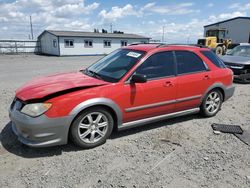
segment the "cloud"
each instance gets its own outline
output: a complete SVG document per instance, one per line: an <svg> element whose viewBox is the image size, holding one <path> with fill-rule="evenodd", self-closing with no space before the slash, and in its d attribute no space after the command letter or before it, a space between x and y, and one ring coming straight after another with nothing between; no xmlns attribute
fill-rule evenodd
<svg viewBox="0 0 250 188"><path fill-rule="evenodd" d="M239 11L246 11L250 10L250 3L243 4L239 3L234 3L230 5L229 8L230 9L235 9Z"/></svg>
<svg viewBox="0 0 250 188"><path fill-rule="evenodd" d="M145 5L144 4L143 10L146 9L148 9L154 6L155 6L156 3L154 2L150 3L149 3Z"/></svg>
<svg viewBox="0 0 250 188"><path fill-rule="evenodd" d="M32 15L33 24L33 28L36 36L40 34L44 29L71 30L82 30L89 31L95 28L100 28L105 27L104 24L107 20L113 22L115 29L130 33L135 33L151 37L154 39L161 39L162 33L162 26L165 26L165 37L167 42L174 42L179 43L186 42L187 38L190 38L190 41L196 42L197 38L202 37L203 33L203 26L212 23L239 16L246 16L250 9L250 3L236 3L229 5L225 10L229 10L219 14L215 14L204 12L204 14L198 14L200 11L193 2L169 4L162 4L157 1L153 1L145 3L139 5L130 3L119 6L114 6L110 8L104 8L100 9L100 4L97 2L86 3L90 1L78 0L55 0L51 1L39 0L0 1L0 38L10 38L14 36L19 39L22 38L27 38L30 33L29 16ZM214 6L212 3L206 3L203 8L207 9ZM188 20L191 15L194 19ZM120 22L117 21L120 19L124 19ZM214 9L209 9L210 12ZM181 18L186 18L185 21ZM131 22L129 19L134 19ZM177 19L175 16L179 16Z"/></svg>
<svg viewBox="0 0 250 188"><path fill-rule="evenodd" d="M234 11L236 12L228 13L223 13L216 16L214 15L209 16L209 20L212 22L215 22L223 20L232 18L242 16L246 16L247 14L248 13L244 12Z"/></svg>
<svg viewBox="0 0 250 188"><path fill-rule="evenodd" d="M234 3L230 5L229 8L230 9L235 9L240 7L240 3Z"/></svg>
<svg viewBox="0 0 250 188"><path fill-rule="evenodd" d="M191 3L182 3L174 5L172 5L166 6L168 5L162 6L156 6L155 3L150 3L152 4L147 4L147 6L145 6L143 10L146 10L151 12L160 14L165 15L181 15L193 13L198 13L201 11L197 9L191 9L191 7L195 4Z"/></svg>
<svg viewBox="0 0 250 188"><path fill-rule="evenodd" d="M212 3L210 3L206 6L210 7L214 7L214 4Z"/></svg>
<svg viewBox="0 0 250 188"><path fill-rule="evenodd" d="M34 32L35 32L35 36L39 35L44 29L59 29L82 30L89 30L93 24L90 24L88 19L83 16L90 14L99 7L99 3L94 2L87 5L84 0L55 0L51 1L37 0L18 0L20 1L8 2L0 2L0 23L2 27L3 25L6 30L11 32L0 31L0 38L11 38L14 34L15 38L26 38L30 32L29 23L29 16L32 16Z"/></svg>
<svg viewBox="0 0 250 188"><path fill-rule="evenodd" d="M185 23L181 22L170 22L166 19L162 19L154 23L150 22L144 22L142 26L138 28L144 27L143 32L153 39L156 39L161 40L163 30L163 26L164 26L165 34L165 42L170 43L184 43L188 42L192 43L196 43L198 38L202 38L203 36L204 30L203 26L206 25L227 19L228 19L239 16L246 16L245 12L234 11L236 12L227 13L227 12L219 14L208 16L209 17L203 19L199 18L193 19ZM140 30L139 29L135 32L140 32Z"/></svg>
<svg viewBox="0 0 250 188"><path fill-rule="evenodd" d="M98 3L94 3L90 5L85 6L84 3L80 3L78 4L66 4L59 7L53 11L50 11L56 16L63 17L67 17L69 15L73 15L88 14L92 11L96 9L99 5Z"/></svg>
<svg viewBox="0 0 250 188"><path fill-rule="evenodd" d="M201 11L197 9L191 9L191 7L195 4L191 3L182 3L175 5L165 6L167 5L163 6L156 5L156 2L146 3L143 7L139 8L138 8L130 4L125 5L124 7L120 7L116 6L112 7L110 11L108 11L104 9L99 13L99 17L100 17L105 20L114 21L123 18L127 16L132 16L141 17L146 14L151 13L155 13L165 15L181 15L193 13L198 13Z"/></svg>
<svg viewBox="0 0 250 188"><path fill-rule="evenodd" d="M117 7L119 6L112 7L110 11L102 10L99 14L99 16L105 20L115 21L120 18L122 18L126 16L130 16L132 15L136 16L138 15L136 11L135 11L133 6L130 4L128 4L123 7Z"/></svg>

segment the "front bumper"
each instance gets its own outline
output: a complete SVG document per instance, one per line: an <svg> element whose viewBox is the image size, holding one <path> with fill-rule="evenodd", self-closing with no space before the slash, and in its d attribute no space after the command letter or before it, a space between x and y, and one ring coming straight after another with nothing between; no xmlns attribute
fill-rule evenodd
<svg viewBox="0 0 250 188"><path fill-rule="evenodd" d="M21 113L20 111L13 109L9 111L9 116L11 120L12 124L12 128L13 132L17 135L19 141L26 145L33 147L44 147L67 144L68 139L68 133L70 125L72 118L73 117L69 116L58 118L49 118L45 115L42 115L34 118Z"/></svg>
<svg viewBox="0 0 250 188"><path fill-rule="evenodd" d="M234 79L237 80L245 81L246 82L250 82L250 73L248 73L244 74L234 75Z"/></svg>
<svg viewBox="0 0 250 188"><path fill-rule="evenodd" d="M234 78L235 80L250 81L250 65L245 65L235 64L231 64L233 63L229 64L227 62L227 67L231 69L232 70L234 74Z"/></svg>

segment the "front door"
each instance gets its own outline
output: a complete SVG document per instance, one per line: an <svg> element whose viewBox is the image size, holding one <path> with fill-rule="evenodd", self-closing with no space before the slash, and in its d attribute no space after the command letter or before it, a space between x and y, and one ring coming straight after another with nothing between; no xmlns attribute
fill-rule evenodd
<svg viewBox="0 0 250 188"><path fill-rule="evenodd" d="M161 52L154 54L145 60L136 70L133 74L142 74L147 76L147 83L125 83L123 87L124 95L124 104L125 104L123 108L124 112L123 121L126 122L132 121L145 118L173 112L175 108L176 89L177 89L175 73L175 65L173 56L173 52L169 51L165 52Z"/></svg>

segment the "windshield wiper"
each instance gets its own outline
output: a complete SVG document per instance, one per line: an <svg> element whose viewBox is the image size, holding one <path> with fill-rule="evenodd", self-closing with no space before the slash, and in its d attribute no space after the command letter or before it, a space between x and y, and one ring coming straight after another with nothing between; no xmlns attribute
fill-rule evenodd
<svg viewBox="0 0 250 188"><path fill-rule="evenodd" d="M88 69L84 69L86 70L84 72L88 75L92 77L94 77L98 79L103 80L103 78L97 73Z"/></svg>

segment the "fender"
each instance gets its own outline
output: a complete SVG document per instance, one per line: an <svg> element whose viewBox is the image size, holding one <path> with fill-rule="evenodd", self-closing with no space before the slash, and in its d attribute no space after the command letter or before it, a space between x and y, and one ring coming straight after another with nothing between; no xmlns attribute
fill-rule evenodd
<svg viewBox="0 0 250 188"><path fill-rule="evenodd" d="M74 107L72 111L70 113L71 116L73 116L73 119L83 110L90 107L100 105L108 106L109 107L114 111L117 119L117 124L118 126L122 124L122 113L120 108L113 100L106 98L92 98L94 99L90 99L83 102Z"/></svg>
<svg viewBox="0 0 250 188"><path fill-rule="evenodd" d="M232 97L235 89L236 88L232 85L231 85L227 87L221 83L220 82L216 82L218 83L215 83L208 88L204 94L201 99L201 103L200 101L201 104L203 100L208 93L212 90L216 88L218 88L222 89L224 93L223 98L224 96L224 101L225 101L231 97Z"/></svg>

